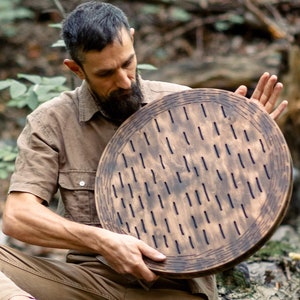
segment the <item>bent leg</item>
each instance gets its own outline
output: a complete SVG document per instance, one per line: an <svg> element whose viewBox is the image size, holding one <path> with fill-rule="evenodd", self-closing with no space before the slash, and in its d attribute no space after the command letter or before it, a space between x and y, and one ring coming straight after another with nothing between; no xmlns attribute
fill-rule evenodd
<svg viewBox="0 0 300 300"><path fill-rule="evenodd" d="M134 278L118 274L109 267L101 263L94 257L88 258L88 256L77 260L73 259L72 262L63 262L50 259L31 256L25 254L17 250L4 246L0 246L0 270L19 287L39 300L67 299L86 300L101 300L105 299L116 300L137 300L141 299L148 300L157 298L163 300L187 300L218 299L213 296L215 288L213 282L203 281L203 292L210 296L193 295L189 292L189 288L182 282L161 278L147 291L142 288ZM3 291L0 280L0 299L7 299L2 297Z"/></svg>
<svg viewBox="0 0 300 300"><path fill-rule="evenodd" d="M20 288L11 280L7 277L4 273L0 272L0 299L5 300L11 299L12 297L17 296L22 296L30 298L34 298L31 295L24 291Z"/></svg>
<svg viewBox="0 0 300 300"><path fill-rule="evenodd" d="M115 284L110 281L100 277L95 278L92 273L78 265L62 262L44 258L34 257L25 254L17 250L4 246L0 246L0 270L19 287L29 293L36 298L40 300L67 299L73 299L80 300L120 299L120 291L120 286ZM0 286L0 299L6 299L1 296L5 293ZM121 291L123 295L125 291Z"/></svg>
<svg viewBox="0 0 300 300"><path fill-rule="evenodd" d="M141 300L139 299L148 300L158 299L161 300L207 300L207 297L199 295L194 295L189 293L189 292L177 290L160 289L147 291L142 289L128 289L125 298L125 300Z"/></svg>

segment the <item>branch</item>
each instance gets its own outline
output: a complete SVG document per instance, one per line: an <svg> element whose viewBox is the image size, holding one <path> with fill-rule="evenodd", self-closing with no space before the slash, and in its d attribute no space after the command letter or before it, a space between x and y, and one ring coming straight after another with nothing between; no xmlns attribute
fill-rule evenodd
<svg viewBox="0 0 300 300"><path fill-rule="evenodd" d="M253 84L263 72L267 71L273 74L277 74L281 61L281 57L278 53L277 47L271 46L269 48L255 56L249 56L233 54L229 56L209 57L204 57L200 60L197 56L180 60L161 67L156 71L142 71L142 76L144 79L173 82L189 86L195 88L207 87L214 88L220 88L232 90L243 84L251 87Z"/></svg>
<svg viewBox="0 0 300 300"><path fill-rule="evenodd" d="M62 16L63 17L67 16L66 15L65 11L62 5L59 0L53 0L54 2L54 3L60 12Z"/></svg>
<svg viewBox="0 0 300 300"><path fill-rule="evenodd" d="M278 39L285 39L291 42L293 41L293 37L287 32L282 29L271 19L262 12L255 4L256 1L252 0L245 0L245 5L246 9L252 13L267 29L271 34L273 38Z"/></svg>

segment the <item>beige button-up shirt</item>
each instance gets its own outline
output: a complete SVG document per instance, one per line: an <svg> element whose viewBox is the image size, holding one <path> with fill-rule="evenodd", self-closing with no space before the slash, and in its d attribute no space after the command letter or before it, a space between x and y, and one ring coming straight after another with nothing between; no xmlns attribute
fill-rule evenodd
<svg viewBox="0 0 300 300"><path fill-rule="evenodd" d="M89 225L100 226L96 210L94 195L95 178L99 160L105 147L117 129L117 125L104 118L99 111L86 83L84 81L81 86L72 91L62 93L60 96L41 105L27 117L27 124L18 139L19 154L15 166L15 171L11 178L10 192L15 191L31 193L39 197L49 204L59 189L65 210L64 216L71 220ZM140 80L145 104L158 99L166 95L188 89L188 87L162 82ZM202 293L207 295L209 299L217 299L214 275L187 280L192 293Z"/></svg>
<svg viewBox="0 0 300 300"><path fill-rule="evenodd" d="M104 118L99 111L86 83L84 81L81 86L73 91L63 93L58 97L43 104L28 116L26 125L18 140L19 155L16 161L16 167L11 179L10 191L19 191L32 193L49 203L59 188L65 211L65 217L71 220L86 224L100 226L96 211L94 195L94 184L98 162L105 147L117 129L117 125ZM145 104L169 94L187 89L187 87L168 83L140 80Z"/></svg>

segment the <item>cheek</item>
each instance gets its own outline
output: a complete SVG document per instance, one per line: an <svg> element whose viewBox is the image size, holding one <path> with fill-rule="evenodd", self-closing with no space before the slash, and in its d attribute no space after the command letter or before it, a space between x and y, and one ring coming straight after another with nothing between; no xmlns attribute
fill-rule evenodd
<svg viewBox="0 0 300 300"><path fill-rule="evenodd" d="M105 97L109 95L111 88L111 84L108 82L99 81L95 80L94 82L93 80L93 84L90 84L91 89L98 95L103 97L103 96Z"/></svg>
<svg viewBox="0 0 300 300"><path fill-rule="evenodd" d="M137 73L136 75L136 70L134 69L129 73L129 77L130 79L135 81L136 79Z"/></svg>

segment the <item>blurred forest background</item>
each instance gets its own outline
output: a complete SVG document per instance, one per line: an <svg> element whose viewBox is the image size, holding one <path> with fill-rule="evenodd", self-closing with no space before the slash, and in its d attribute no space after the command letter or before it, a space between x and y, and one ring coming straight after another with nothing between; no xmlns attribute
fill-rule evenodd
<svg viewBox="0 0 300 300"><path fill-rule="evenodd" d="M300 215L298 172L300 165L300 48L300 0L294 0L238 0L234 1L222 0L159 0L129 1L107 1L122 8L128 16L131 25L136 29L135 42L139 64L148 64L146 70L141 70L143 78L174 82L195 87L210 87L234 90L241 84L248 85L250 94L262 72L267 71L278 76L285 85L283 99L289 100L289 108L278 122L289 144L295 168L295 183L290 220ZM59 24L65 15L77 5L87 1L77 0L1 0L0 7L0 79L3 87L11 87L2 90L0 94L0 154L1 204L5 200L11 167L14 157L7 149L13 149L18 135L24 124L26 115L33 109L27 94L21 95L25 85L29 84L28 78L37 83L44 77L60 76L64 80L57 82L55 91L46 90L38 96L47 94L46 98L66 88L71 89L79 83L61 63L67 55L59 40L60 30L55 24ZM23 96L21 103L11 102L11 96L19 97ZM150 65L154 66L157 70L148 70ZM26 74L18 77L19 73Z"/></svg>
<svg viewBox="0 0 300 300"><path fill-rule="evenodd" d="M242 278L238 277L230 270L218 279L220 287L219 293L220 299L299 299L300 291L299 279L300 269L300 262L291 260L288 256L290 249L300 250L300 62L300 0L127 0L122 1L105 1L121 7L128 16L130 23L135 29L135 44L142 75L145 79L162 80L186 85L196 88L207 87L224 89L233 91L241 84L248 86L250 95L262 73L266 71L276 75L285 86L282 98L289 101L288 109L278 122L290 148L295 170L293 194L291 204L276 241L267 244L257 256L247 263L249 271L243 272ZM61 42L59 25L66 14L85 0L0 0L0 226L2 211L16 154L16 139L25 123L26 115L42 102L48 100L54 95L65 89L72 89L81 83L64 67L62 62L67 55ZM47 256L54 253L38 247L28 247L29 253ZM27 247L11 239L9 243L18 248L23 249ZM235 283L240 293L230 294L234 290L230 283ZM248 288L245 295L241 287ZM253 289L248 289L250 281ZM279 245L281 250L275 254Z"/></svg>

